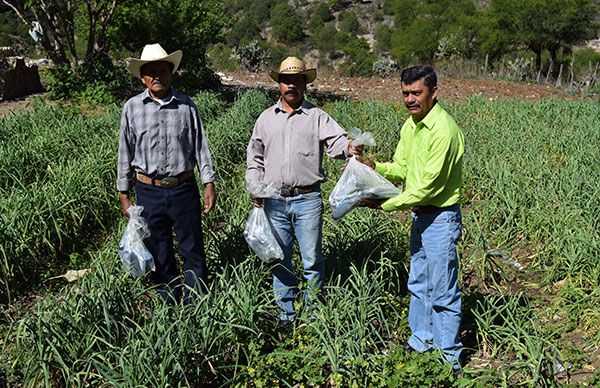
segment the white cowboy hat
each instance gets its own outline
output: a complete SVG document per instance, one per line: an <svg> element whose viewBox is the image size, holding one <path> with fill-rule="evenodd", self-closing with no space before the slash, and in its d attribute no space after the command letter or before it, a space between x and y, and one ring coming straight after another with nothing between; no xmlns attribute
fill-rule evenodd
<svg viewBox="0 0 600 388"><path fill-rule="evenodd" d="M178 69L182 56L182 51L178 50L170 54L169 54L157 43L155 44L147 44L143 49L140 59L134 58L126 58L128 72L139 79L140 77L140 70L143 65L151 62L160 61L168 62L174 65L172 71L173 75Z"/></svg>
<svg viewBox="0 0 600 388"><path fill-rule="evenodd" d="M306 77L306 83L309 84L315 80L316 76L316 69L306 69L305 65L302 61L295 57L288 57L281 62L278 73L272 69L269 73L269 75L275 82L279 82L279 74L304 74Z"/></svg>

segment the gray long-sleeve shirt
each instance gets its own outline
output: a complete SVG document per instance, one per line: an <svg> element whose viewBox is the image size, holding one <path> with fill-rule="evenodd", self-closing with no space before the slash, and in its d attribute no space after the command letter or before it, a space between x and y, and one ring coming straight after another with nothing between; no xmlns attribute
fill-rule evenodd
<svg viewBox="0 0 600 388"><path fill-rule="evenodd" d="M272 183L279 185L292 187L313 185L325 181L325 175L322 168L323 152L325 147L329 156L335 158L344 158L348 156L348 141L346 132L337 122L321 109L304 100L301 106L289 115L283 108L280 100L277 104L265 110L256 121L252 136L247 149L247 162L246 179L249 184L263 183L267 184Z"/></svg>
<svg viewBox="0 0 600 388"><path fill-rule="evenodd" d="M120 126L117 177L117 191L128 191L133 187L135 171L146 175L175 176L193 169L197 164L203 184L216 180L205 131L196 106L189 96L173 90L169 98L160 102L153 100L147 90L129 99L124 106Z"/></svg>

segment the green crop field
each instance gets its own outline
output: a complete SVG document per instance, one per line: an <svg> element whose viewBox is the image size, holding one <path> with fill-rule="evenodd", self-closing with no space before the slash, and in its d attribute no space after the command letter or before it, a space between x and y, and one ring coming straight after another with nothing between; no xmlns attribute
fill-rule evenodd
<svg viewBox="0 0 600 388"><path fill-rule="evenodd" d="M540 386L600 384L600 324L600 124L600 103L591 100L491 101L475 96L464 103L444 104L465 132L466 152L463 193L464 237L460 247L463 302L463 339L466 357L465 375L457 381L436 354L406 354L400 345L408 338L406 281L409 260L408 237L410 218L406 213L385 213L357 208L335 224L326 205L323 243L329 279L316 315L301 314L291 331L280 332L270 286L270 270L248 249L242 234L251 205L244 186L245 152L255 118L274 101L262 90L248 90L229 102L205 91L194 97L203 115L218 175L218 206L203 220L210 277L209 291L190 306L169 308L155 295L147 278L134 280L123 271L116 249L125 224L118 209L115 180L119 106L97 107L92 114L78 107L58 107L39 102L33 111L0 117L0 383L18 386L191 386L214 385L270 386ZM365 152L378 160L390 160L399 137L399 128L407 116L404 107L374 102L326 102L324 107L345 129L356 127L372 132L379 145ZM327 159L325 165L329 178L323 189L325 201L342 171L343 163ZM90 268L90 272L70 284L59 276L69 270Z"/></svg>

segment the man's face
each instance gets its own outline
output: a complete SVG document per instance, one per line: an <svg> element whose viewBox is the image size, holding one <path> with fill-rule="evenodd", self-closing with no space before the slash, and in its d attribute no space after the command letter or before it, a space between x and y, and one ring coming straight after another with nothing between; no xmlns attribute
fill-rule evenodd
<svg viewBox="0 0 600 388"><path fill-rule="evenodd" d="M279 74L279 90L281 95L286 103L294 109L299 107L302 103L304 97L304 93L306 89L306 80L304 74Z"/></svg>
<svg viewBox="0 0 600 388"><path fill-rule="evenodd" d="M152 97L157 98L164 98L169 92L172 81L171 65L163 61L158 61L156 62L151 62L143 65L140 71L142 83L147 87Z"/></svg>
<svg viewBox="0 0 600 388"><path fill-rule="evenodd" d="M431 90L424 84L424 79L420 79L410 84L402 83L401 86L404 103L412 117L417 122L421 121L429 112L433 107L438 94L437 87L433 87Z"/></svg>

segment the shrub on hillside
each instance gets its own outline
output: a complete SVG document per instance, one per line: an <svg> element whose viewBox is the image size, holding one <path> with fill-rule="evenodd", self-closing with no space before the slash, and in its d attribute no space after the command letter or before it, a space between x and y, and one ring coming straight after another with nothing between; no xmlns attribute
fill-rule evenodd
<svg viewBox="0 0 600 388"><path fill-rule="evenodd" d="M343 75L352 76L368 77L372 75L373 65L375 61L375 56L370 51L369 43L363 38L349 40L345 45L342 50L345 55L345 60L341 67Z"/></svg>
<svg viewBox="0 0 600 388"><path fill-rule="evenodd" d="M349 10L346 10L339 13L337 19L338 19L339 27L340 31L347 33L351 35L356 35L359 31L359 27L360 27L359 23L358 18L354 12Z"/></svg>
<svg viewBox="0 0 600 388"><path fill-rule="evenodd" d="M259 72L268 62L270 57L268 50L263 42L255 40L246 44L240 45L233 50L233 54L238 61L239 65L245 70L253 72Z"/></svg>
<svg viewBox="0 0 600 388"><path fill-rule="evenodd" d="M391 58L387 57L379 57L374 62L372 67L373 73L383 78L387 78L391 76L398 70L397 64Z"/></svg>
<svg viewBox="0 0 600 388"><path fill-rule="evenodd" d="M311 15L308 23L310 30L315 31L325 24L327 22L335 20L335 18L328 5L324 3L320 3L314 10Z"/></svg>
<svg viewBox="0 0 600 388"><path fill-rule="evenodd" d="M290 6L286 3L280 3L273 8L270 14L270 21L269 23L272 28L272 34L275 39L284 43L290 44L299 42L303 37L302 26L304 22L301 16Z"/></svg>

